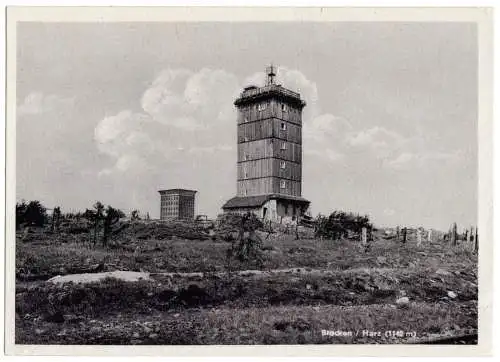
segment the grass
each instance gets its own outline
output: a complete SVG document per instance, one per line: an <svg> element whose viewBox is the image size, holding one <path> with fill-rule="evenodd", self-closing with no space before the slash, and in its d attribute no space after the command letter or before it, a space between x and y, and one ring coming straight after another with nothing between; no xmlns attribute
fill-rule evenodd
<svg viewBox="0 0 500 362"><path fill-rule="evenodd" d="M103 262L108 270L123 270L157 272L199 272L224 271L225 253L229 246L227 242L197 241L180 239L172 240L153 240L128 242L106 250L102 247L86 248L80 244L72 242L65 242L63 238L35 243L24 243L18 240L16 248L16 275L19 280L48 279L53 276L83 272L91 266ZM284 240L267 241L265 245L263 269L275 269L297 267L343 270L357 268L423 268L428 267L437 268L451 266L474 268L477 262L477 256L461 249L451 251L446 245L434 244L419 248L412 244L403 246L392 241L380 240L374 243L372 251L366 255L355 242L349 241L312 240L295 240L291 237ZM250 268L245 263L233 262L234 270L244 270Z"/></svg>
<svg viewBox="0 0 500 362"><path fill-rule="evenodd" d="M471 302L466 305L444 303L432 305L424 303L414 303L404 310L388 304L348 307L332 305L322 306L272 306L268 307L193 309L181 313L177 311L137 315L121 313L107 316L101 319L88 320L83 323L43 323L31 320L19 320L19 330L24 332L16 334L16 343L86 344L244 344L375 343L398 343L410 341L409 336L389 338L385 335L384 331L395 331L414 332L417 338L422 338L432 334L439 335L468 332L471 326L477 318L477 304ZM321 330L353 331L353 337L337 337L323 336ZM379 331L383 335L370 337L363 335L362 330Z"/></svg>
<svg viewBox="0 0 500 362"><path fill-rule="evenodd" d="M439 243L426 244L419 248L412 242L403 245L377 237L370 252L366 253L356 241L296 240L287 235L264 241L264 273L223 274L228 243L210 240L189 240L170 235L173 230L181 235L194 236L197 230L181 231L178 225L169 229L156 227L152 230L142 227L130 228L108 248L87 248L71 234L32 234L29 241L16 241L16 343L108 344L227 344L366 343L407 343L409 338L384 338L355 335L348 337L324 337L320 330L392 330L415 331L418 337L434 334L456 334L469 329L477 329L477 256L468 251ZM201 276L153 274L152 281L126 282L110 279L95 283L54 285L43 281L53 276L93 271L96 265L102 265L104 270L123 270L178 273L199 271L205 273ZM396 307L395 300L403 294L409 297L411 303L405 308ZM249 264L233 262L234 270L248 270ZM293 268L293 271L279 272L269 270ZM447 296L451 290L457 295L454 299Z"/></svg>

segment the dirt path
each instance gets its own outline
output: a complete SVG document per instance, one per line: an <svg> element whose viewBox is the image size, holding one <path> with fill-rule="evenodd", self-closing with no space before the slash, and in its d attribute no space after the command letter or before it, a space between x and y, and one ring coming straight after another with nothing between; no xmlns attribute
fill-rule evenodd
<svg viewBox="0 0 500 362"><path fill-rule="evenodd" d="M89 283L98 281L107 278L114 278L126 281L150 280L150 273L141 272L123 271L115 271L111 272L95 273L73 274L70 274L62 276L57 276L52 278L48 280L48 282L57 283L65 283L69 282L78 283Z"/></svg>
<svg viewBox="0 0 500 362"><path fill-rule="evenodd" d="M110 277L126 281L151 280L156 276L165 277L203 277L210 273L198 272L183 273L179 272L165 272L155 273L143 272L121 271L113 271L113 272L73 274L53 277L47 282L58 283L64 283L68 282L79 283L88 283L98 281ZM379 273L390 272L396 270L393 268L366 268L344 269L346 270L299 268L286 268L282 269L262 270L253 270L235 271L234 274L240 276L257 276L279 274L317 275L331 275L341 273L375 272ZM215 275L220 276L226 274L225 272L216 272Z"/></svg>

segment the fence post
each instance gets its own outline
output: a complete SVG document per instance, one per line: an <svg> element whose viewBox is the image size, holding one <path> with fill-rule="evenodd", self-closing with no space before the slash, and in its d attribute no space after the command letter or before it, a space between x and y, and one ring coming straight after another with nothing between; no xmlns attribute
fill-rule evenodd
<svg viewBox="0 0 500 362"><path fill-rule="evenodd" d="M362 233L361 237L362 235L361 241L363 246L364 244L364 247L367 243L367 229L368 228L364 227L362 229Z"/></svg>
<svg viewBox="0 0 500 362"><path fill-rule="evenodd" d="M402 242L405 243L406 243L407 239L407 229L405 226L402 230L402 235L403 239Z"/></svg>
<svg viewBox="0 0 500 362"><path fill-rule="evenodd" d="M457 244L457 226L455 222L454 222L452 226L451 235L451 245L454 246Z"/></svg>
<svg viewBox="0 0 500 362"><path fill-rule="evenodd" d="M429 229L428 234L427 240L429 244L430 243L432 242L432 229Z"/></svg>
<svg viewBox="0 0 500 362"><path fill-rule="evenodd" d="M420 228L418 228L417 231L417 246L421 246L422 240L422 232Z"/></svg>
<svg viewBox="0 0 500 362"><path fill-rule="evenodd" d="M478 228L476 225L475 236L475 242L474 247L475 253L478 253Z"/></svg>

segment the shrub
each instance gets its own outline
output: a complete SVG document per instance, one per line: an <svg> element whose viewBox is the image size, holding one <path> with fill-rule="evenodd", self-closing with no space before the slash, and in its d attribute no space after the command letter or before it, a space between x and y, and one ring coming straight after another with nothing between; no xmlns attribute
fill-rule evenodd
<svg viewBox="0 0 500 362"><path fill-rule="evenodd" d="M362 216L353 213L341 211L334 211L327 217L320 214L316 220L316 226L315 233L316 237L322 237L337 240L343 237L347 237L352 233L359 234L363 227L370 229L373 227L367 215Z"/></svg>
<svg viewBox="0 0 500 362"><path fill-rule="evenodd" d="M20 224L25 224L37 226L43 226L47 220L47 216L46 209L39 201L35 200L36 201L30 201L27 205L25 201L16 204L16 225L19 229Z"/></svg>

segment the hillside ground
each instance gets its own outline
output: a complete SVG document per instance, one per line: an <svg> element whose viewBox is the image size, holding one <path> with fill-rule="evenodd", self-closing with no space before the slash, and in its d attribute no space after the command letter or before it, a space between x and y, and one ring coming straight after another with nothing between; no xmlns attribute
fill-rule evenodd
<svg viewBox="0 0 500 362"><path fill-rule="evenodd" d="M136 223L114 237L108 248L92 244L92 237L87 233L52 232L38 229L27 236L19 232L16 244L16 343L23 344L291 344L316 343L416 343L433 338L477 333L477 257L472 251L437 240L417 246L413 239L404 244L393 238L384 238L382 233L375 234L371 250L367 251L355 240L295 239L295 235L260 235L264 239L263 266L233 261L230 273L226 268L226 251L231 244L216 237L209 237L195 228L187 229L178 224L163 228L157 225ZM149 272L150 279L133 282L110 279L84 284L47 282L55 275L123 270Z"/></svg>

